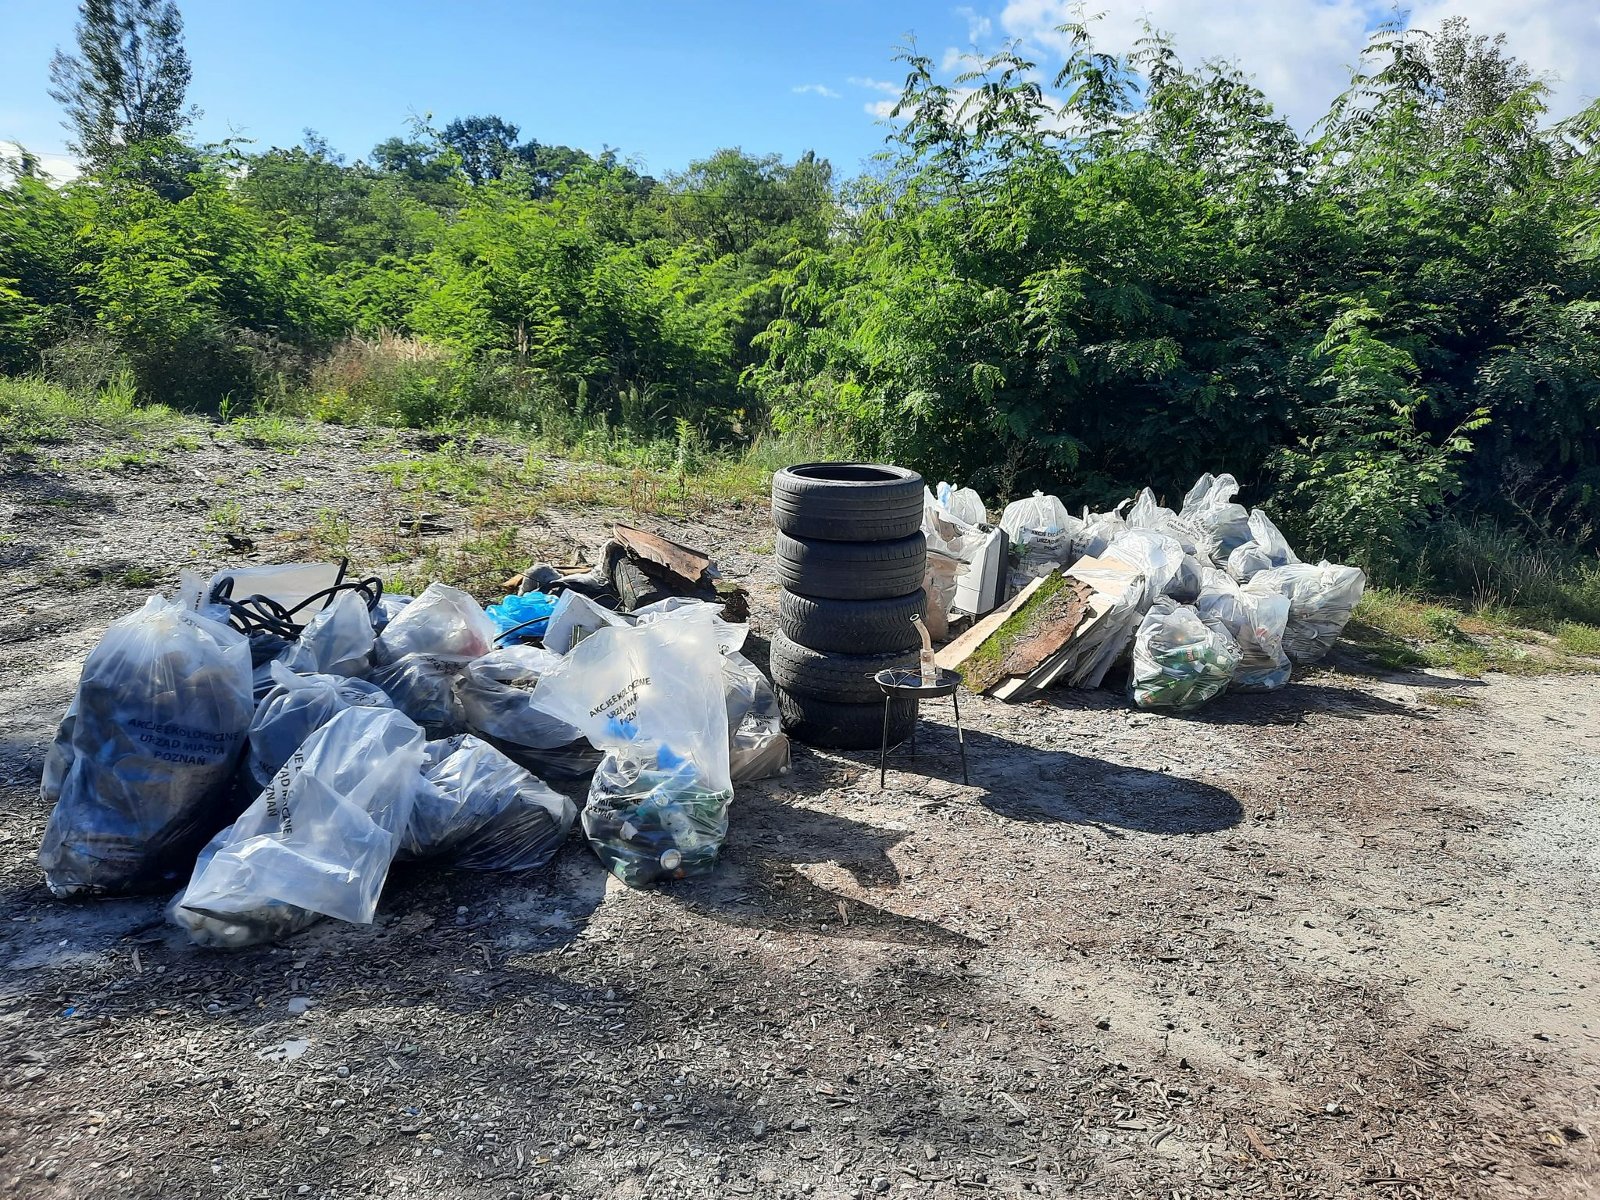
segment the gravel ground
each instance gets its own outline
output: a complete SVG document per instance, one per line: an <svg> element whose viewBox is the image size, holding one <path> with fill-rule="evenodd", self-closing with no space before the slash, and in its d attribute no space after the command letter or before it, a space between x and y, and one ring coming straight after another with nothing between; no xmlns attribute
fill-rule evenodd
<svg viewBox="0 0 1600 1200"><path fill-rule="evenodd" d="M1600 1195L1600 968L1594 915L1600 901L1600 699L1592 678L1373 676L1344 660L1267 697L1227 697L1193 720L1134 713L1113 693L1060 691L1016 708L978 699L965 703L973 786L962 786L946 709L926 709L922 761L899 763L880 793L874 757L798 750L792 776L739 789L723 865L710 880L645 893L626 890L575 839L547 873L506 876L397 869L373 926L326 923L283 945L232 954L195 949L162 920L159 900L57 903L44 890L33 857L47 816L36 795L43 750L103 626L188 566L286 559L305 552L292 534L348 520L355 566L382 574L408 565L385 561L476 536L461 508L403 493L362 467L405 450L322 428L294 452L198 437L138 469L98 470L106 445L71 445L0 467L0 864L0 1188L27 1197L1023 1196L1550 1197ZM598 547L607 519L630 519L707 548L751 593L757 655L776 608L761 507L724 506L682 521L530 506L498 517L531 559ZM429 521L395 550L395 529L427 500ZM219 521L219 496L240 501L244 517Z"/></svg>

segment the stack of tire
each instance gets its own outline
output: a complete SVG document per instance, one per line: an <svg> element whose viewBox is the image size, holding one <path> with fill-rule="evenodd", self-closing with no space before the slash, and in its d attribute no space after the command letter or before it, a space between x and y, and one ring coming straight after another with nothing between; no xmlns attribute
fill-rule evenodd
<svg viewBox="0 0 1600 1200"><path fill-rule="evenodd" d="M921 640L911 618L924 615L926 544L921 530L924 486L921 475L898 467L857 463L813 463L784 468L773 476L772 515L777 530L775 552L782 586L778 631L771 642L770 667L786 731L797 740L819 747L854 749L877 747L884 730L884 697L873 676L882 669L916 667ZM893 743L906 739L916 720L915 700L895 700L889 709L888 736Z"/></svg>

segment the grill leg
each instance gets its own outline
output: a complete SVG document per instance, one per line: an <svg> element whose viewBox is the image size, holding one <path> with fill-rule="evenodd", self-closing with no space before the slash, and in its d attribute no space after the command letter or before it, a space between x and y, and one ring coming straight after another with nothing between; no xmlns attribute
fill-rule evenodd
<svg viewBox="0 0 1600 1200"><path fill-rule="evenodd" d="M880 755L880 791L884 790L886 777L886 762L888 745L891 697L887 692L885 696Z"/></svg>
<svg viewBox="0 0 1600 1200"><path fill-rule="evenodd" d="M963 786L970 786L964 740L964 734L962 728L959 710L959 700L956 692L952 692L951 695L958 737L958 743L963 773Z"/></svg>

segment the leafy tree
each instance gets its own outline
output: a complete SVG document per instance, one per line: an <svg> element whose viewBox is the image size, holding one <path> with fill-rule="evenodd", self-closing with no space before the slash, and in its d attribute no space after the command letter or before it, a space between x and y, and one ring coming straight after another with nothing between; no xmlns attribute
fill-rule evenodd
<svg viewBox="0 0 1600 1200"><path fill-rule="evenodd" d="M476 186L501 177L509 165L520 157L531 157L537 148L532 142L523 147L516 146L519 128L496 115L457 118L446 125L441 136L442 142L457 153L462 169L471 183Z"/></svg>
<svg viewBox="0 0 1600 1200"><path fill-rule="evenodd" d="M182 20L174 0L82 0L76 35L79 53L73 56L58 50L51 63L52 98L65 107L72 148L93 170L106 167L119 151L139 143L178 138L199 114L184 105L191 69L182 39Z"/></svg>

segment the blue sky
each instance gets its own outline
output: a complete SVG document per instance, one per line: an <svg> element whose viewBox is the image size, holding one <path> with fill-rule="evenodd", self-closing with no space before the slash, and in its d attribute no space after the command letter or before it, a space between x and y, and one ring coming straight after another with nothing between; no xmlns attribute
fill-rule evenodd
<svg viewBox="0 0 1600 1200"><path fill-rule="evenodd" d="M848 175L883 143L879 113L904 73L892 60L895 45L910 31L936 60L1015 38L1047 66L1060 61L1060 42L1050 31L1073 11L1069 0L974 0L970 6L903 0L790 0L786 3L619 0L180 0L194 72L190 98L205 110L202 136L243 135L263 146L293 144L310 125L353 159L404 127L410 114L432 113L439 125L456 115L495 113L522 126L523 136L596 150L607 143L659 174L727 145L791 156L813 147ZM1143 15L1174 33L1184 58L1230 57L1252 72L1278 106L1304 125L1344 83L1367 30L1394 10L1380 0L1151 0L1134 4L1096 0L1107 48L1126 49ZM1452 14L1466 15L1480 31L1507 31L1512 49L1559 79L1556 103L1566 112L1600 92L1600 4L1590 0L1417 0L1410 20L1426 26ZM0 141L22 142L59 167L66 137L48 93L48 58L57 45L70 46L78 6L71 0L0 0Z"/></svg>

